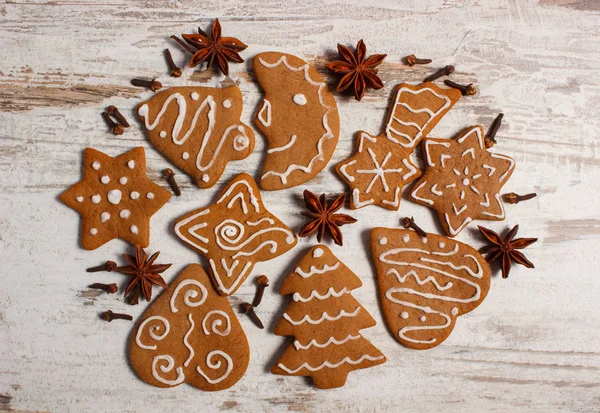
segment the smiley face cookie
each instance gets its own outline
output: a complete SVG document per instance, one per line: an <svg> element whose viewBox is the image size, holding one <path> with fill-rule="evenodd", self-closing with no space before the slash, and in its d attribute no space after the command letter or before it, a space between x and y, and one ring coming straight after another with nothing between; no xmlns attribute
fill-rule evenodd
<svg viewBox="0 0 600 413"><path fill-rule="evenodd" d="M466 130L456 139L426 139L423 144L424 155L427 167L425 173L412 189L410 196L415 202L435 209L444 230L450 237L454 237L475 219L486 220L503 220L505 216L504 206L500 196L500 190L510 177L515 167L515 161L507 156L491 152L485 146L483 128L477 125Z"/></svg>
<svg viewBox="0 0 600 413"><path fill-rule="evenodd" d="M405 346L415 349L429 349L441 344L451 333L454 328L457 318L473 310L480 305L488 293L490 285L490 269L484 257L470 246L436 234L427 234L426 238L420 237L415 231L403 229L374 228L371 232L371 250L376 269L383 312L387 324L395 339Z"/></svg>
<svg viewBox="0 0 600 413"><path fill-rule="evenodd" d="M296 56L275 52L257 54L253 60L253 66L257 80L266 93L255 115L255 125L268 139L268 148L260 183L261 188L267 190L278 190L303 184L317 175L327 164L331 158L337 144L340 130L339 116L335 99L320 74L306 62Z"/></svg>
<svg viewBox="0 0 600 413"><path fill-rule="evenodd" d="M214 391L226 389L234 385L244 374L248 365L250 355L248 342L243 330L227 299L216 293L212 287L206 273L199 264L191 264L181 273L168 289L155 300L143 315L130 341L129 352L132 367L140 378L147 383L157 387L169 388L185 382L201 390Z"/></svg>
<svg viewBox="0 0 600 413"><path fill-rule="evenodd" d="M174 228L176 235L189 246L207 257L215 287L222 295L231 295L236 291L251 272L255 263L269 260L287 252L296 245L297 239L292 230L266 209L262 201L258 187L250 175L243 173L232 180L222 191L213 205L193 211L178 219Z"/></svg>
<svg viewBox="0 0 600 413"><path fill-rule="evenodd" d="M114 158L92 148L86 148L84 152L83 179L60 195L60 201L79 212L82 218L81 225L81 243L84 249L93 250L115 238L120 238L131 243L147 247L149 243L150 233L150 217L160 209L171 197L169 192L146 178L146 162L144 149L140 147Z"/></svg>
<svg viewBox="0 0 600 413"><path fill-rule="evenodd" d="M196 87L174 87L156 94L152 98L138 106L137 112L146 130L151 143L172 162L195 179L200 188L210 188L217 182L230 160L243 160L252 153L255 142L254 134L251 128L240 121L242 110L242 95L236 85L224 88Z"/></svg>

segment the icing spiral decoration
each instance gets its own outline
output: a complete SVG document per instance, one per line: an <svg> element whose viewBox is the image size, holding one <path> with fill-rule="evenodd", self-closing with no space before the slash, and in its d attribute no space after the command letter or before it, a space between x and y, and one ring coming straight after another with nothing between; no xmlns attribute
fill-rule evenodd
<svg viewBox="0 0 600 413"><path fill-rule="evenodd" d="M371 231L371 249L377 272L380 293L384 315L388 326L397 340L405 346L417 349L429 349L442 343L452 332L457 318L475 309L484 299L489 291L490 281L490 269L484 258L474 249L467 245L439 235L429 234L424 239L412 230L376 228Z"/></svg>
<svg viewBox="0 0 600 413"><path fill-rule="evenodd" d="M129 347L129 355L133 369L142 380L155 387L172 387L185 383L202 390L213 391L226 389L234 385L244 374L248 365L250 355L248 341L236 316L226 298L216 293L211 285L209 278L200 265L192 264L181 273L169 288L154 301L142 317L132 336Z"/></svg>
<svg viewBox="0 0 600 413"><path fill-rule="evenodd" d="M235 85L224 88L196 87L174 87L156 94L152 98L138 106L137 112L152 144L165 156L178 167L193 177L201 188L211 188L218 180L224 171L229 161L245 159L252 153L255 142L254 134L251 128L240 121L243 106L241 92Z"/></svg>
<svg viewBox="0 0 600 413"><path fill-rule="evenodd" d="M205 208L193 211L178 219L174 229L178 237L189 246L207 257L214 283L221 294L230 295L234 293L248 276L256 263L269 260L286 252L296 245L297 240L291 229L265 209L256 183L249 174L242 173L232 180L219 195L215 203Z"/></svg>

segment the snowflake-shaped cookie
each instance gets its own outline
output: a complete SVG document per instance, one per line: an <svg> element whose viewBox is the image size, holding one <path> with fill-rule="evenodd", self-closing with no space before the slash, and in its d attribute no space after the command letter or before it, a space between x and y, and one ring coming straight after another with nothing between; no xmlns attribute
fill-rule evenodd
<svg viewBox="0 0 600 413"><path fill-rule="evenodd" d="M79 212L82 216L81 229L81 241L84 249L93 250L115 238L119 238L146 248L149 244L150 230L149 225L150 217L168 201L171 195L168 191L155 184L146 177L146 162L144 149L140 147L114 158L92 148L85 148L84 155L83 179L60 195L60 201Z"/></svg>
<svg viewBox="0 0 600 413"><path fill-rule="evenodd" d="M482 127L477 125L467 129L457 140L439 139L425 139L423 145L427 168L420 180L416 183L410 195L412 199L419 203L434 208L437 212L441 223L447 235L454 237L474 219L487 220L504 220L505 213L499 192L511 175L515 166L514 160L507 156L489 152L485 147Z"/></svg>
<svg viewBox="0 0 600 413"><path fill-rule="evenodd" d="M400 203L402 188L419 177L421 173L409 159L411 150L405 149L382 136L374 137L362 131L359 134L357 149L355 155L337 165L338 174L347 181L351 189L351 208L357 209L371 204L375 204L391 210L398 210Z"/></svg>

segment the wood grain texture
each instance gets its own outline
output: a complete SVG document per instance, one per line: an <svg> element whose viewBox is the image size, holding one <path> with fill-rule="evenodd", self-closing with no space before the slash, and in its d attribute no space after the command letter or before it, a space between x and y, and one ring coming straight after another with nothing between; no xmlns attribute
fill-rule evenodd
<svg viewBox="0 0 600 413"><path fill-rule="evenodd" d="M600 78L600 5L595 0L426 0L420 1L306 0L291 3L272 0L186 1L0 1L0 255L3 259L0 293L0 411L103 412L321 411L325 412L416 411L600 412L600 253L600 153L598 149ZM216 394L200 392L186 385L170 390L152 388L137 379L128 364L126 351L131 322L101 323L97 314L107 309L140 315L146 306L129 307L119 298L87 291L90 282L125 282L117 273L85 274L84 268L115 258L128 247L116 240L94 251L83 251L78 242L79 216L57 201L57 195L80 178L81 151L88 145L114 156L140 144L147 149L149 177L167 188L159 172L170 164L147 143L137 123L120 138L108 134L99 112L114 103L133 121L133 108L151 93L129 86L130 77L159 77L167 86L238 84L245 98L242 121L249 124L261 97L249 64L232 65L230 79L188 69L180 80L167 77L162 50L169 46L180 65L186 56L167 36L206 27L218 16L225 31L250 45L243 55L248 62L256 53L273 50L291 53L314 63L334 86L323 65L334 55L336 42L354 45L362 37L371 53L388 53L388 59L379 67L385 89L368 92L362 102L337 96L342 125L339 143L330 166L307 186L314 193L344 191L331 166L351 154L356 130L379 133L394 86L400 82L418 82L437 67L452 63L458 68L452 80L477 84L479 94L461 100L429 136L450 137L475 122L488 127L498 112L506 113L496 150L513 157L518 164L505 192L538 192L538 198L518 205L507 205L508 221L489 224L496 231L520 223L521 235L541 238L527 252L537 269L515 268L507 281L495 276L488 296L479 309L461 318L447 341L431 351L415 351L401 347L384 326L368 249L369 227L398 225L400 217L413 215L425 230L441 232L430 210L404 199L399 213L371 207L352 212L360 223L343 228L345 245L332 251L363 279L364 286L352 293L379 323L362 333L389 358L386 364L352 373L343 389L317 392L304 378L274 376L267 372L286 346L285 340L271 333L286 304L276 292L283 279L316 240L304 240L290 253L255 268L255 275L265 272L273 281L258 312L268 327L263 332L241 316L251 347L251 362L246 376L231 389ZM265 143L258 133L255 151L246 161L230 163L220 182L210 190L198 190L187 176L178 174L184 195L174 198L153 217L151 250L160 249L162 259L176 263L164 276L170 282L187 264L199 258L176 239L170 228L175 218L211 202L227 180L243 170L257 175L264 157ZM265 206L294 229L301 227L299 188L263 195ZM408 68L400 62L410 53L435 59L432 66ZM477 248L483 244L471 226L457 238ZM250 301L255 288L247 282L230 302Z"/></svg>

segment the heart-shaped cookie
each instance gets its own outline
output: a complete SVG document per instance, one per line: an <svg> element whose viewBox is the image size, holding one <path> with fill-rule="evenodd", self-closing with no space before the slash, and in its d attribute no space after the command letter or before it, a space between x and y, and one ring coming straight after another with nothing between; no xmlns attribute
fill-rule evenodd
<svg viewBox="0 0 600 413"><path fill-rule="evenodd" d="M215 292L203 268L197 264L190 264L171 285L169 289L159 296L143 315L130 341L129 352L132 367L143 381L157 387L173 387L185 382L201 390L214 391L226 389L234 385L244 374L247 368L250 354L248 342L244 332L226 298Z"/></svg>

